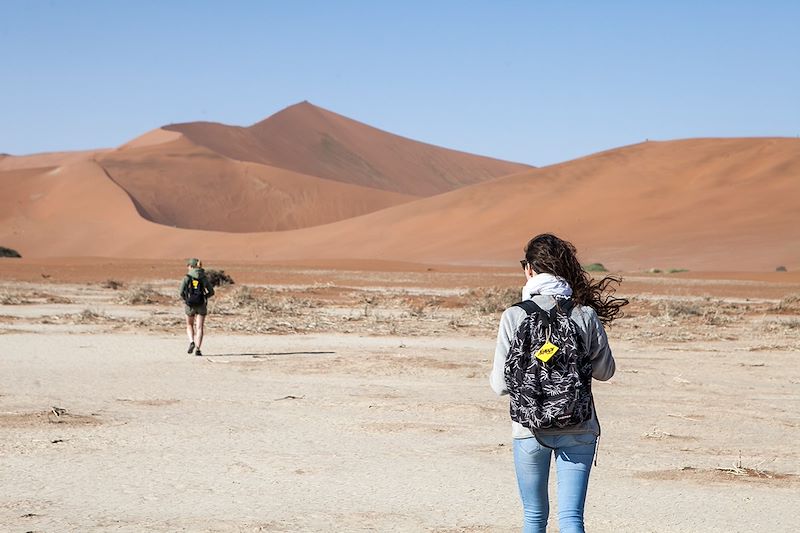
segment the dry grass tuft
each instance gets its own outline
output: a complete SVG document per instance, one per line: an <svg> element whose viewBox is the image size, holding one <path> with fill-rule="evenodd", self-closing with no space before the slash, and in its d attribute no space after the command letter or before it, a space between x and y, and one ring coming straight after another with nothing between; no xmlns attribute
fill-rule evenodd
<svg viewBox="0 0 800 533"><path fill-rule="evenodd" d="M8 290L4 290L0 292L0 305L23 305L32 303L32 301L24 297L17 292L13 292Z"/></svg>
<svg viewBox="0 0 800 533"><path fill-rule="evenodd" d="M73 302L70 299L62 296L36 291L27 291L3 289L0 293L0 305L23 305L39 303L60 304L68 304Z"/></svg>
<svg viewBox="0 0 800 533"><path fill-rule="evenodd" d="M800 328L800 319L795 318L783 319L776 318L763 321L763 329L771 333L778 333L784 335L789 334Z"/></svg>
<svg viewBox="0 0 800 533"><path fill-rule="evenodd" d="M124 286L123 282L113 279L109 279L107 280L101 284L101 287L110 289L114 290L118 290Z"/></svg>
<svg viewBox="0 0 800 533"><path fill-rule="evenodd" d="M795 314L800 314L800 293L794 293L786 296L777 304L770 308L771 311L780 313Z"/></svg>
<svg viewBox="0 0 800 533"><path fill-rule="evenodd" d="M409 317L414 318L419 318L434 317L441 307L443 302L440 298L433 296L434 297L412 298L406 299L407 312Z"/></svg>
<svg viewBox="0 0 800 533"><path fill-rule="evenodd" d="M127 305L150 305L164 302L166 298L160 293L147 284L130 288L119 296L118 302Z"/></svg>
<svg viewBox="0 0 800 533"><path fill-rule="evenodd" d="M743 314L744 310L735 304L711 300L696 301L680 300L666 300L659 305L660 317L668 322L694 322L701 325L724 326Z"/></svg>
<svg viewBox="0 0 800 533"><path fill-rule="evenodd" d="M475 289L471 290L467 293L467 297L471 303L472 308L477 312L484 315L500 313L521 299L520 290L517 288L489 287L482 289Z"/></svg>
<svg viewBox="0 0 800 533"><path fill-rule="evenodd" d="M73 315L76 322L84 324L89 323L103 322L109 320L110 318L107 314L102 311L97 311L92 309L86 308L79 313L75 315Z"/></svg>
<svg viewBox="0 0 800 533"><path fill-rule="evenodd" d="M298 316L306 309L311 309L321 306L317 300L284 294L278 291L269 289L253 288L246 286L241 286L225 297L221 298L218 312L222 314L234 314L234 310L254 318L268 314L276 316Z"/></svg>

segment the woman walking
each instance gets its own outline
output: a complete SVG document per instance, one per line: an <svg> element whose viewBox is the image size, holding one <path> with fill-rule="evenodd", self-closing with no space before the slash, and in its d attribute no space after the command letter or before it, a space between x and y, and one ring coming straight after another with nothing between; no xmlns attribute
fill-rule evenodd
<svg viewBox="0 0 800 533"><path fill-rule="evenodd" d="M194 352L197 357L202 355L201 347L204 334L204 323L207 312L207 300L214 295L214 289L207 277L199 259L192 258L186 261L188 270L183 280L180 291L180 295L185 304L186 324L186 330L189 341L188 354Z"/></svg>
<svg viewBox="0 0 800 533"><path fill-rule="evenodd" d="M531 239L525 248L525 258L521 262L527 281L522 291L522 302L505 310L501 318L490 382L492 388L499 395L510 394L514 462L523 509L523 533L545 533L549 513L548 482L551 458L555 457L558 482L558 512L560 533L584 533L584 508L590 472L600 428L591 393L591 379L609 380L615 372L615 364L603 325L616 319L627 300L613 297L611 285L620 281L610 276L595 282L579 264L574 245L551 234L542 234Z"/></svg>

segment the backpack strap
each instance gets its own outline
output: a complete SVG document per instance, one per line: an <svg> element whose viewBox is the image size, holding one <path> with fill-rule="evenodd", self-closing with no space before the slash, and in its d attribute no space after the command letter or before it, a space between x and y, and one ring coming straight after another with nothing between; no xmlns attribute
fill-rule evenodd
<svg viewBox="0 0 800 533"><path fill-rule="evenodd" d="M570 317L573 310L575 306L575 302L572 298L568 298L564 299L556 298L556 305L555 307L562 311L569 317Z"/></svg>
<svg viewBox="0 0 800 533"><path fill-rule="evenodd" d="M525 300L527 301L522 301L514 304L513 306L522 308L529 315L535 312L542 312L543 310L536 304L531 300Z"/></svg>
<svg viewBox="0 0 800 533"><path fill-rule="evenodd" d="M531 300L528 300L516 303L514 306L522 308L529 315L534 313L538 313L543 322L548 325L556 322L556 316L559 311L563 311L569 318L574 307L574 301L570 298L565 299L555 298L556 302L556 305L548 311L544 310Z"/></svg>
<svg viewBox="0 0 800 533"><path fill-rule="evenodd" d="M571 298L564 299L556 299L556 305L553 309L557 308L564 313L571 323L572 322L580 331L580 328L573 318L572 313L577 305L575 301Z"/></svg>

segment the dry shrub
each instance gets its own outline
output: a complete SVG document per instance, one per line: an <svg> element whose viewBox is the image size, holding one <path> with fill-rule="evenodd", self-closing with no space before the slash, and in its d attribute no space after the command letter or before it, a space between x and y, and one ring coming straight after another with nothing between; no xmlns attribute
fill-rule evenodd
<svg viewBox="0 0 800 533"><path fill-rule="evenodd" d="M659 304L662 319L669 321L686 321L704 325L721 326L730 323L734 318L742 316L743 312L736 304L707 300L702 302L679 300L668 300Z"/></svg>
<svg viewBox="0 0 800 533"><path fill-rule="evenodd" d="M117 290L123 287L124 286L123 282L113 279L109 279L104 282L100 285L104 288L112 289L113 290Z"/></svg>
<svg viewBox="0 0 800 533"><path fill-rule="evenodd" d="M591 263L583 266L583 269L587 272L608 272L607 268L601 263Z"/></svg>
<svg viewBox="0 0 800 533"><path fill-rule="evenodd" d="M704 314L705 310L699 303L687 301L675 301L669 300L662 303L660 307L660 310L663 316L668 319L676 319L701 316Z"/></svg>
<svg viewBox="0 0 800 533"><path fill-rule="evenodd" d="M230 275L226 274L224 270L218 270L210 269L205 271L207 278L211 284L211 285L215 287L233 284L235 283Z"/></svg>
<svg viewBox="0 0 800 533"><path fill-rule="evenodd" d="M68 304L73 303L71 299L58 295L36 291L26 291L23 296L23 291L11 291L6 289L0 292L0 304L5 305L19 305L40 303L57 304Z"/></svg>
<svg viewBox="0 0 800 533"><path fill-rule="evenodd" d="M293 316L299 314L303 309L319 307L319 302L315 300L282 295L276 291L253 289L247 286L241 286L231 294L228 300L232 308L243 310L255 314L269 313L276 315L289 315Z"/></svg>
<svg viewBox="0 0 800 533"><path fill-rule="evenodd" d="M442 305L442 300L436 296L428 298L410 298L406 300L408 315L413 318L422 318L435 315Z"/></svg>
<svg viewBox="0 0 800 533"><path fill-rule="evenodd" d="M17 258L21 258L21 257L20 253L13 249L1 246L0 247L0 257Z"/></svg>
<svg viewBox="0 0 800 533"><path fill-rule="evenodd" d="M18 292L13 292L6 290L2 290L4 291L0 291L0 305L21 305L33 303L30 300L22 296Z"/></svg>
<svg viewBox="0 0 800 533"><path fill-rule="evenodd" d="M779 303L772 307L770 311L785 313L800 314L800 293L794 293L782 298Z"/></svg>
<svg viewBox="0 0 800 533"><path fill-rule="evenodd" d="M32 298L42 300L47 303L52 304L69 304L73 303L71 299L63 296L35 291L31 295Z"/></svg>
<svg viewBox="0 0 800 533"><path fill-rule="evenodd" d="M764 328L770 332L783 334L787 334L800 328L800 320L796 319L773 319L764 321Z"/></svg>
<svg viewBox="0 0 800 533"><path fill-rule="evenodd" d="M108 320L110 317L102 311L98 311L87 308L82 311L74 316L75 321L79 323L92 323L104 321Z"/></svg>
<svg viewBox="0 0 800 533"><path fill-rule="evenodd" d="M250 287L246 286L240 286L235 291L230 294L229 301L233 307L239 309L249 307L255 305L256 299Z"/></svg>
<svg viewBox="0 0 800 533"><path fill-rule="evenodd" d="M471 290L467 293L467 297L470 301L472 308L480 314L495 314L503 311L521 299L520 291L518 288L488 287L490 288L475 289Z"/></svg>
<svg viewBox="0 0 800 533"><path fill-rule="evenodd" d="M128 305L147 305L159 303L163 298L163 296L147 284L139 286L132 287L119 296L118 301L123 304Z"/></svg>

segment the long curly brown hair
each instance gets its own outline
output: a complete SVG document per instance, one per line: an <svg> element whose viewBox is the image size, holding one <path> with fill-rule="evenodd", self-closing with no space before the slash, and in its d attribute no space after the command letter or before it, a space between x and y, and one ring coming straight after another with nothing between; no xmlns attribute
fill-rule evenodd
<svg viewBox="0 0 800 533"><path fill-rule="evenodd" d="M621 282L621 278L611 276L607 276L600 280L596 281L584 270L577 258L577 251L574 245L551 234L540 234L529 241L525 248L525 258L536 273L548 273L565 279L570 285L573 291L572 299L578 304L590 306L596 311L599 318L603 324L609 324L614 320L622 316L621 308L629 303L628 299L614 297L615 286Z"/></svg>

